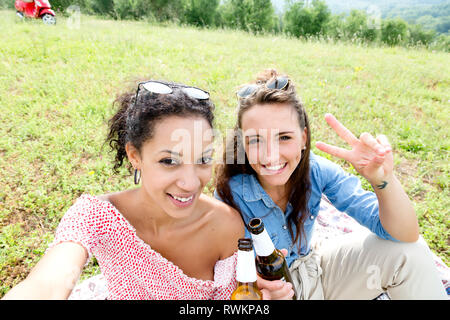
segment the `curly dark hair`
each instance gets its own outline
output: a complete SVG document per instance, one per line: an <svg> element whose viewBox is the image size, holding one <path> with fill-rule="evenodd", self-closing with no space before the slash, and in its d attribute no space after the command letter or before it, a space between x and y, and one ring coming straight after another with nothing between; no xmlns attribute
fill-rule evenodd
<svg viewBox="0 0 450 320"><path fill-rule="evenodd" d="M195 116L203 117L210 125L213 129L214 116L213 112L215 107L210 99L204 100L198 100L187 95L182 89L188 87L187 85L157 80L157 82L165 84L173 89L172 94L159 94L153 93L141 88L135 102L136 91L134 90L118 95L112 106L118 105L118 110L108 122L109 128L109 132L105 142L109 143L111 150L116 152L113 170L117 174L127 156L125 146L129 142L140 152L143 144L153 137L155 127L156 123L170 116L178 116L182 117ZM131 170L130 164L127 170Z"/></svg>

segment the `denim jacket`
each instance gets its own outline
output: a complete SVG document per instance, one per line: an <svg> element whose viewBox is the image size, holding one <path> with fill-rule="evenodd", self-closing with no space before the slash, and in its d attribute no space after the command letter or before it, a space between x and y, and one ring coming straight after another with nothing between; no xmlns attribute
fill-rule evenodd
<svg viewBox="0 0 450 320"><path fill-rule="evenodd" d="M308 204L309 213L304 225L304 233L306 238L301 239L301 249L299 254L299 241L293 243L287 224L287 217L292 213L292 205L288 203L285 213L280 209L262 187L254 175L240 174L232 177L229 183L235 203L239 206L246 224L252 218L257 217L262 219L266 229L271 237L275 247L279 249L284 248L288 250L288 255L286 259L289 265L298 258L309 253L311 240L314 228L314 223L319 212L322 195L325 195L328 199L338 210L346 213L362 225L366 227L381 238L394 241L398 241L388 234L382 225L379 218L378 199L374 193L362 189L360 180L355 176L346 172L338 165L326 159L311 152L310 157L310 170L311 192ZM215 190L215 197L221 200ZM250 237L248 230L246 230L246 237Z"/></svg>

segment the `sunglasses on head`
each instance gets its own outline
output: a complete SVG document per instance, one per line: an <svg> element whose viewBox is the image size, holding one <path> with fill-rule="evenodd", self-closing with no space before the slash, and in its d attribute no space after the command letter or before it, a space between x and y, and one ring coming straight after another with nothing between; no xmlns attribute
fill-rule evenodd
<svg viewBox="0 0 450 320"><path fill-rule="evenodd" d="M239 98L245 98L254 93L261 85L265 85L266 88L274 90L282 90L286 88L289 82L289 78L281 76L277 77L270 80L264 84L251 84L247 85L242 88L236 93Z"/></svg>
<svg viewBox="0 0 450 320"><path fill-rule="evenodd" d="M208 100L210 97L209 93L199 88L188 86L170 85L157 81L152 80L148 81L139 83L137 89L135 98L134 103L136 103L139 92L142 86L146 91L157 94L169 94L173 93L173 88L179 88L187 95L192 98L199 100Z"/></svg>

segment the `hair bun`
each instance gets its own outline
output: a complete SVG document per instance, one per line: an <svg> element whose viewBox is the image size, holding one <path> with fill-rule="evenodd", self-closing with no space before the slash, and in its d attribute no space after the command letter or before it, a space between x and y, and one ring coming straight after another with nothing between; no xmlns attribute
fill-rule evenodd
<svg viewBox="0 0 450 320"><path fill-rule="evenodd" d="M274 69L267 69L258 74L256 78L256 82L257 84L261 84L265 83L271 79L277 77L278 75L277 71Z"/></svg>

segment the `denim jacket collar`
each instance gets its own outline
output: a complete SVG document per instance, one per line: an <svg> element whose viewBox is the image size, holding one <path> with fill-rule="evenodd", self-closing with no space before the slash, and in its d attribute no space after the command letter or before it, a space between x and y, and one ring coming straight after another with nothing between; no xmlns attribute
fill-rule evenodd
<svg viewBox="0 0 450 320"><path fill-rule="evenodd" d="M273 208L277 207L277 206L272 199L262 187L257 179L254 175L245 174L243 180L243 197L246 202L252 202L262 200L267 208ZM291 205L289 202L286 209L291 209Z"/></svg>

